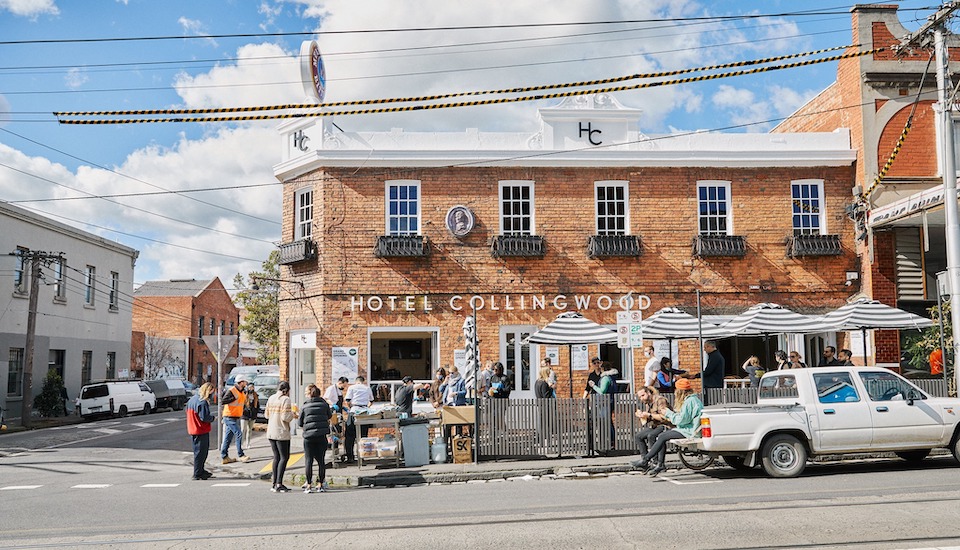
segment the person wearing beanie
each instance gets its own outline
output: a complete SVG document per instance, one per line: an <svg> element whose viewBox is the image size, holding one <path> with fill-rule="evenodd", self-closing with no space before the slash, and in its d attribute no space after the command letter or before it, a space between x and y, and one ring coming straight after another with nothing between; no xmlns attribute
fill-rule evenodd
<svg viewBox="0 0 960 550"><path fill-rule="evenodd" d="M632 467L647 471L648 475L654 477L665 470L666 447L669 440L693 437L699 427L701 414L703 407L702 403L694 391L691 381L682 377L675 382L674 407L676 412L667 410L660 413L641 413L640 420L668 421L673 424L674 428L663 432L657 439L653 446L639 460L631 462ZM659 463L654 467L650 469L650 460L658 456Z"/></svg>

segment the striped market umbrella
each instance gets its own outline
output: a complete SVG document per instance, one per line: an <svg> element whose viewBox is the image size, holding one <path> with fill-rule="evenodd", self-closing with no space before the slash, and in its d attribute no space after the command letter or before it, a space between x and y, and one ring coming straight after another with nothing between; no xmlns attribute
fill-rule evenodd
<svg viewBox="0 0 960 550"><path fill-rule="evenodd" d="M700 320L695 316L686 313L679 309L668 307L660 310L641 321L644 338L653 339L688 339L701 337L706 338L721 338L731 336L730 332L712 323Z"/></svg>
<svg viewBox="0 0 960 550"><path fill-rule="evenodd" d="M596 344L617 343L617 333L585 318L579 312L566 312L557 316L557 318L538 331L530 335L525 341L530 344L553 345L566 344L572 360L572 344ZM572 362L569 366L570 374L570 397L573 397L572 383L573 379Z"/></svg>
<svg viewBox="0 0 960 550"><path fill-rule="evenodd" d="M769 303L762 303L753 306L728 322L722 328L734 335L741 336L768 336L772 334L802 334L822 332L832 329L823 323L819 317L803 315L777 304Z"/></svg>
<svg viewBox="0 0 960 550"><path fill-rule="evenodd" d="M830 330L841 331L848 331L859 330L863 333L864 347L864 364L867 364L866 349L866 331L876 329L914 329L918 330L934 325L931 320L882 303L875 300L863 298L845 305L823 316L821 320Z"/></svg>

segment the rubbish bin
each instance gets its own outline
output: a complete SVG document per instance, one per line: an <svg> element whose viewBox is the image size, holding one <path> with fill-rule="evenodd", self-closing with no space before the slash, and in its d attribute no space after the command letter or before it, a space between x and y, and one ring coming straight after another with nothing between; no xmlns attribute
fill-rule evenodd
<svg viewBox="0 0 960 550"><path fill-rule="evenodd" d="M428 434L428 423L424 422L415 422L407 423L401 420L401 429L402 453L405 466L410 467L422 466L430 463L430 454Z"/></svg>

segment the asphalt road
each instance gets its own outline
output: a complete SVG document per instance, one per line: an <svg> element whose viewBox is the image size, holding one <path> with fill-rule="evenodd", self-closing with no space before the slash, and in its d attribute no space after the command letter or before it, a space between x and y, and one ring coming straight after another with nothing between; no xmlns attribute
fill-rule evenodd
<svg viewBox="0 0 960 550"><path fill-rule="evenodd" d="M654 479L639 475L435 485L389 489L353 489L320 494L272 494L264 481L219 478L202 483L189 480L189 455L180 411L0 437L0 548L88 547L111 548L302 548L332 545L355 548L668 548L910 548L960 545L960 470L950 458L932 458L913 468L895 459L835 465L811 465L800 479L769 479L759 471L745 475L719 467L702 473L678 472Z"/></svg>

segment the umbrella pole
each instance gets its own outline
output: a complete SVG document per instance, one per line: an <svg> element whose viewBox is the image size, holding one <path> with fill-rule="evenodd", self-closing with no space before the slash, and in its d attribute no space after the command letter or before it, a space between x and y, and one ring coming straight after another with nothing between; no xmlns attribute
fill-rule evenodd
<svg viewBox="0 0 960 550"><path fill-rule="evenodd" d="M868 361L867 356L868 358L867 345L867 332L866 328L862 328L863 343L864 359L864 366L868 366Z"/></svg>
<svg viewBox="0 0 960 550"><path fill-rule="evenodd" d="M569 396L572 400L573 396L573 378L572 355L572 344L568 344L568 360L569 382Z"/></svg>

